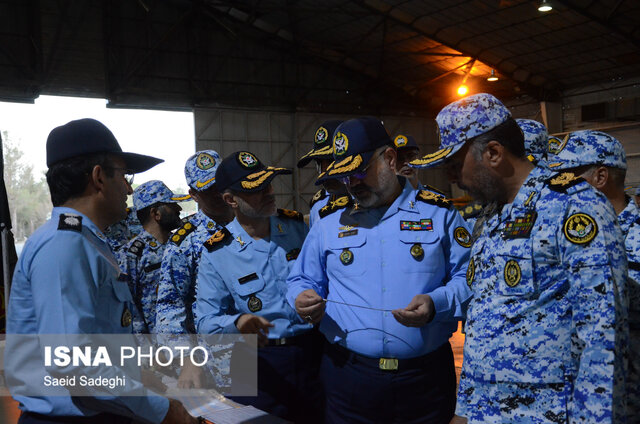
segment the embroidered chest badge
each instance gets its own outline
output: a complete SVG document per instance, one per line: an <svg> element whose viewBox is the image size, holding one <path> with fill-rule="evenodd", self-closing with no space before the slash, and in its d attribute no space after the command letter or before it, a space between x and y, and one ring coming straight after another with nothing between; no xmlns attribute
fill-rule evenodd
<svg viewBox="0 0 640 424"><path fill-rule="evenodd" d="M596 221L589 215L582 213L577 213L570 216L565 222L563 228L565 236L569 241L575 244L587 244L598 234L598 227Z"/></svg>
<svg viewBox="0 0 640 424"><path fill-rule="evenodd" d="M454 231L454 238L458 244L462 246L463 247L467 248L471 247L472 243L471 240L471 236L466 228L459 226L461 227L457 227Z"/></svg>
<svg viewBox="0 0 640 424"><path fill-rule="evenodd" d="M506 284L510 287L515 287L521 280L521 270L519 264L514 260L510 260L505 264L504 273L504 277Z"/></svg>
<svg viewBox="0 0 640 424"><path fill-rule="evenodd" d="M507 221L504 228L502 230L502 238L505 239L528 238L531 232L537 218L537 211L529 211L524 216L518 217L512 221Z"/></svg>

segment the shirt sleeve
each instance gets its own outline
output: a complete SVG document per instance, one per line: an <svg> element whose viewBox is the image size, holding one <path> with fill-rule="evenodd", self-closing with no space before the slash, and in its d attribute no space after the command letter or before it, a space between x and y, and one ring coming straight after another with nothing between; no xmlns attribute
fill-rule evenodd
<svg viewBox="0 0 640 424"><path fill-rule="evenodd" d="M627 267L622 236L613 211L608 205L591 202L587 204L573 204L569 207L562 226L557 235L562 263L570 272L570 294L566 297L572 301L572 319L577 338L572 344L572 351L579 360L574 386L572 409L569 414L577 422L611 422L624 406L624 364L625 348L628 338L625 316L627 297L625 286Z"/></svg>
<svg viewBox="0 0 640 424"><path fill-rule="evenodd" d="M435 311L434 322L465 320L466 310L473 293L466 281L466 275L469 259L471 241L470 236L470 229L467 224L456 210L450 208L446 214L443 238L441 240L443 250L446 256L445 261L447 269L447 275L443 285L428 293L434 302Z"/></svg>
<svg viewBox="0 0 640 424"><path fill-rule="evenodd" d="M236 320L242 315L236 310L233 298L223 280L211 260L211 256L217 253L204 253L201 257L201 262L198 269L198 279L196 299L198 311L197 324L197 331L201 334L230 333L237 333L238 330L235 325Z"/></svg>
<svg viewBox="0 0 640 424"><path fill-rule="evenodd" d="M81 234L69 232L68 234L57 235L56 239L40 251L38 256L32 263L29 277L37 319L39 334L90 334L96 332L96 322L114 318L104 314L105 306L101 300L101 286L121 283L107 280L115 278L116 270L111 276L103 258L98 254L90 254L95 248L84 241ZM150 423L161 423L168 410L169 404L166 398L156 396L146 397L111 397L85 398L94 410L108 412L118 411L122 415L141 418Z"/></svg>
<svg viewBox="0 0 640 424"><path fill-rule="evenodd" d="M320 224L313 226L308 233L303 245L300 253L287 279L287 300L291 306L295 311L295 300L301 292L309 289L313 290L322 297L326 298L328 291L328 279L325 271L326 267L326 258L322 246L322 233Z"/></svg>
<svg viewBox="0 0 640 424"><path fill-rule="evenodd" d="M155 332L165 334L188 334L186 321L187 319L185 300L191 279L191 269L188 262L188 257L183 250L173 243L169 243L163 255L161 267L161 275L158 287L158 291L156 311L156 321Z"/></svg>

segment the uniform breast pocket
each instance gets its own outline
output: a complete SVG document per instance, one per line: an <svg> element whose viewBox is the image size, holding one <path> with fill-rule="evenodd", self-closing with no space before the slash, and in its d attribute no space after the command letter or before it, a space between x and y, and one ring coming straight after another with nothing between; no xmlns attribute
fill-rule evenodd
<svg viewBox="0 0 640 424"><path fill-rule="evenodd" d="M496 280L495 287L495 293L504 296L531 296L536 294L538 290L537 284L534 279L533 270L533 262L530 256L516 252L509 254L502 254L498 253L495 257L495 276Z"/></svg>
<svg viewBox="0 0 640 424"><path fill-rule="evenodd" d="M119 281L106 281L99 289L98 309L97 313L99 318L106 318L111 325L118 325L124 327L131 325L131 319L132 297L128 286L125 282Z"/></svg>
<svg viewBox="0 0 640 424"><path fill-rule="evenodd" d="M238 296L242 297L246 297L251 295L262 291L265 286L265 282L261 274L253 272L244 276L236 278L233 283L233 289Z"/></svg>
<svg viewBox="0 0 640 424"><path fill-rule="evenodd" d="M400 243L399 248L395 249L394 255L398 264L402 264L403 271L409 273L433 273L439 270L444 270L444 256L441 249L439 236L435 232L425 231L414 232L401 232L399 238Z"/></svg>
<svg viewBox="0 0 640 424"><path fill-rule="evenodd" d="M327 258L327 269L341 276L358 276L364 274L367 266L367 257L366 252L367 248L366 237L365 235L356 234L356 235L347 236L342 238L338 237L329 241L328 246L329 254Z"/></svg>

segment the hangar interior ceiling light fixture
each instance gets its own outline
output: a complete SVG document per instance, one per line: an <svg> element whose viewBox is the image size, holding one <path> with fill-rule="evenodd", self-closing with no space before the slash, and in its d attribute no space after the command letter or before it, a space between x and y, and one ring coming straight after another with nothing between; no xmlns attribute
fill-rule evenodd
<svg viewBox="0 0 640 424"><path fill-rule="evenodd" d="M495 70L493 69L492 68L490 76L487 79L487 81L494 82L494 81L498 81L499 79L495 73Z"/></svg>
<svg viewBox="0 0 640 424"><path fill-rule="evenodd" d="M550 2L546 0L542 0L542 1L538 7L538 11L543 12L548 12L552 10L553 8Z"/></svg>

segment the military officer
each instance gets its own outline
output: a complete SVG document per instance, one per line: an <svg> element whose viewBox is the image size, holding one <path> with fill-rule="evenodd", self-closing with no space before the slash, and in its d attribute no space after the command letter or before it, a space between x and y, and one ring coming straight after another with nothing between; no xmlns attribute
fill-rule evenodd
<svg viewBox="0 0 640 424"><path fill-rule="evenodd" d="M474 229L474 239L466 279L474 294L467 312L463 367L458 394L457 415L467 417L470 423L611 422L623 413L614 403L615 394L622 388L618 376L623 369L624 335L619 325L623 311L626 264L621 232L612 208L604 196L572 173L554 174L529 162L526 157L522 132L506 107L495 97L482 93L455 102L445 107L436 117L441 139L440 150L413 162L420 166L433 166L444 162L450 180L483 202L489 202Z"/></svg>
<svg viewBox="0 0 640 424"><path fill-rule="evenodd" d="M322 173L333 160L332 151L332 138L337 126L343 122L339 120L329 120L322 123L315 132L313 149L301 157L297 164L297 168L302 168L314 160L318 174ZM343 196L348 195L344 185L335 180L329 179L322 184L323 188L315 193L310 202L309 226L313 226L316 221L322 217L319 212L321 208Z"/></svg>
<svg viewBox="0 0 640 424"><path fill-rule="evenodd" d="M191 196L198 204L200 211L173 234L164 254L161 268L156 321L156 333L179 334L195 333L194 312L195 289L198 265L204 242L230 220L230 210L223 200L215 185L215 174L221 160L217 152L210 150L197 152L185 162L185 175Z"/></svg>
<svg viewBox="0 0 640 424"><path fill-rule="evenodd" d="M15 270L9 305L7 334L104 334L131 333L131 315L132 299L125 282L120 281L118 266L102 231L111 224L125 217L127 195L131 193L131 177L133 173L145 171L163 160L123 151L110 130L94 119L81 119L70 122L51 131L47 140L47 179L54 207L49 221L39 228L26 243ZM22 411L19 423L128 423L132 419L153 423L196 423L179 402L160 397L54 397L16 396ZM29 376L34 363L43 364L42 359L21 357L10 370L19 381L23 374Z"/></svg>
<svg viewBox="0 0 640 424"><path fill-rule="evenodd" d="M258 353L258 397L235 399L241 403L250 404L271 413L296 422L313 422L318 416L319 385L314 383L317 377L317 369L313 367L313 341L312 325L302 319L286 301L286 278L299 252L308 230L299 212L277 209L271 181L279 174L290 174L291 170L266 166L252 153L240 150L224 159L217 172L217 183L225 201L233 210L235 219L206 242L198 277L198 313L197 328L199 334L226 333L244 333L257 334L260 346Z"/></svg>
<svg viewBox="0 0 640 424"><path fill-rule="evenodd" d="M586 130L569 133L566 141L551 159L557 165L555 169L572 172L581 177L605 195L615 210L624 238L630 278L628 282L629 305L628 320L630 334L628 371L626 376L627 398L627 415L629 420L640 415L640 211L635 203L630 197L625 195L624 188L627 166L625 151L621 143L610 135L599 131Z"/></svg>
<svg viewBox="0 0 640 424"><path fill-rule="evenodd" d="M135 209L128 207L127 210L127 215L125 219L121 220L107 228L104 233L111 248L114 253L136 236L142 231L142 226L137 218Z"/></svg>
<svg viewBox="0 0 640 424"><path fill-rule="evenodd" d="M181 208L177 202L188 200L191 196L175 194L162 182L158 180L151 180L140 185L133 191L133 203L139 220L142 224L144 230L115 254L122 270L129 278L128 282L136 308L132 309L134 333L154 333L155 326L157 293L162 259L170 233L181 225L180 214Z"/></svg>
<svg viewBox="0 0 640 424"><path fill-rule="evenodd" d="M527 159L538 166L546 167L548 147L548 133L546 127L541 123L537 121L529 119L524 119L518 118L516 122L522 131L524 138L524 146Z"/></svg>
<svg viewBox="0 0 640 424"><path fill-rule="evenodd" d="M312 227L288 279L287 299L302 317L313 323L320 323L320 330L328 341L322 360L320 374L326 389L326 422L409 422L448 423L454 413L456 384L452 352L448 340L457 327L457 321L463 319L470 293L465 278L471 236L461 216L445 198L430 191L414 189L406 178L396 175L396 150L382 123L373 116L346 121L337 128L334 138L334 161L319 178L339 178L346 184L355 203L348 200L331 205L329 214Z"/></svg>

